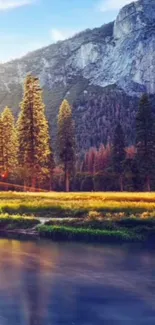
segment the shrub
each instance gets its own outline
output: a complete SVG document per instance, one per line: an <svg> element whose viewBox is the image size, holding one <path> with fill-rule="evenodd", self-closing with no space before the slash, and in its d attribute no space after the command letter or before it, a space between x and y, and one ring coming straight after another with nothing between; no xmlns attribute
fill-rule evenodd
<svg viewBox="0 0 155 325"><path fill-rule="evenodd" d="M144 213L140 214L140 218L143 219L147 219L155 217L154 216L154 212L145 211L147 212L142 212Z"/></svg>
<svg viewBox="0 0 155 325"><path fill-rule="evenodd" d="M96 211L89 211L87 217L88 220L91 221L101 220L102 218L101 213Z"/></svg>

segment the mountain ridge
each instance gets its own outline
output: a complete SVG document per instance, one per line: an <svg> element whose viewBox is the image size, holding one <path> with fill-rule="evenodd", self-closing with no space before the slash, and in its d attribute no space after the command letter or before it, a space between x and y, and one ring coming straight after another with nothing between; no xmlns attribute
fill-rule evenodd
<svg viewBox="0 0 155 325"><path fill-rule="evenodd" d="M38 77L44 90L44 98L46 106L46 113L50 123L51 133L54 144L56 137L56 125L59 106L65 97L72 103L76 127L77 148L78 152L84 152L91 146L99 146L100 142L104 143L112 141L113 133L118 116L127 134L126 139L127 144L134 143L134 131L135 117L139 98L143 92L148 92L152 98L155 93L155 2L152 0L140 0L127 5L121 9L115 21L94 29L87 29L64 41L61 41L30 53L22 58L0 65L0 108L2 110L7 105L11 107L17 117L19 110L19 103L22 97L22 86L24 78L27 74L31 73Z"/></svg>

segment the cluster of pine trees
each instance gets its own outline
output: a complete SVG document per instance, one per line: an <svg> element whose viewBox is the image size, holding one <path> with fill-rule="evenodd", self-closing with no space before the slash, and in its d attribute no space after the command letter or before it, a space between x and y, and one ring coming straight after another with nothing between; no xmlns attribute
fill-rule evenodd
<svg viewBox="0 0 155 325"><path fill-rule="evenodd" d="M63 101L59 109L57 130L57 153L53 153L51 140L49 130L49 125L45 115L45 107L42 97L42 91L38 78L28 75L25 81L23 97L20 107L20 111L18 119L16 123L13 115L10 109L6 107L0 117L0 168L1 186L5 183L6 185L5 189L9 189L11 183L14 189L32 190L32 191L45 189L45 190L100 191L138 191L145 190L149 191L155 189L155 173L154 169L155 163L155 122L147 94L142 96L136 118L136 140L134 146L126 147L123 128L118 119L116 126L112 143L105 146L102 143L99 148L91 148L86 152L85 157L81 158L76 151L75 128L71 108L67 100Z"/></svg>
<svg viewBox="0 0 155 325"><path fill-rule="evenodd" d="M104 146L103 144L98 148L91 148L86 154L82 162L77 162L77 171L75 185L77 190L88 191L92 190L97 191L148 191L155 190L155 122L148 96L147 95L143 95L140 101L139 107L136 118L136 139L135 144L128 147L126 147L125 140L125 135L122 126L118 120L115 129L113 143Z"/></svg>
<svg viewBox="0 0 155 325"><path fill-rule="evenodd" d="M10 108L6 107L0 118L0 165L1 187L4 181L6 185L5 189L10 188L10 184L20 184L19 189L36 191L34 190L45 189L52 190L53 186L53 181L54 159L49 131L49 126L45 114L45 106L42 97L42 90L38 79L30 75L25 79L23 99L20 106L20 113L16 124ZM74 124L72 118L72 112L68 103L65 99L60 108L58 119L58 138L59 160L65 173L66 190L69 191L70 172L73 168L75 147L74 132Z"/></svg>

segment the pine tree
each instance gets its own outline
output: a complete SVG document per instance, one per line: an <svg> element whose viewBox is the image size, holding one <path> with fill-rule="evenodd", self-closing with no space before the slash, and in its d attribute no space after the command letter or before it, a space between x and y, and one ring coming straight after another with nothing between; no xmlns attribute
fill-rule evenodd
<svg viewBox="0 0 155 325"><path fill-rule="evenodd" d="M123 191L123 166L125 159L126 154L125 151L125 144L124 133L121 125L118 121L114 134L114 137L112 151L112 166L114 171L119 177L120 190Z"/></svg>
<svg viewBox="0 0 155 325"><path fill-rule="evenodd" d="M2 117L0 123L0 132L1 144L0 148L1 160L1 170L3 171L3 175L12 176L16 173L16 171L18 164L18 145L17 134L15 126L15 122L14 117L11 111L7 106L2 113Z"/></svg>
<svg viewBox="0 0 155 325"><path fill-rule="evenodd" d="M141 177L145 178L146 189L149 191L151 190L151 176L153 172L155 161L155 136L154 119L153 117L151 108L148 97L147 95L143 95L140 101L140 103L136 119L136 140L137 156L136 154L137 163Z"/></svg>
<svg viewBox="0 0 155 325"><path fill-rule="evenodd" d="M85 172L87 172L91 174L94 174L95 170L95 166L97 153L98 153L96 148L94 147L92 147L86 152L84 160Z"/></svg>
<svg viewBox="0 0 155 325"><path fill-rule="evenodd" d="M3 147L3 126L2 119L0 116L0 176L1 174L1 177L4 172L4 162Z"/></svg>
<svg viewBox="0 0 155 325"><path fill-rule="evenodd" d="M50 161L52 152L51 151L50 143L49 128L48 123L45 116L45 106L42 99L42 90L41 90L38 78L34 78L33 76L29 75L26 79L24 89L24 93L23 100L21 104L21 110L17 124L18 135L19 141L19 157L20 165L24 167L25 173L25 183L28 179L28 184L31 184L32 189L36 189L36 185L40 186L44 179L50 178Z"/></svg>
<svg viewBox="0 0 155 325"><path fill-rule="evenodd" d="M55 164L53 152L51 146L51 144L49 144L50 150L49 155L47 161L48 161L47 165L48 171L47 176L47 180L49 183L49 191L52 191L53 187L53 183L54 173Z"/></svg>
<svg viewBox="0 0 155 325"><path fill-rule="evenodd" d="M70 178L72 171L73 173L75 158L75 142L74 123L72 117L72 111L70 106L67 100L64 100L61 105L60 108L58 118L58 142L59 156L60 160L63 165L65 174L65 185L67 193L69 191L70 183Z"/></svg>
<svg viewBox="0 0 155 325"><path fill-rule="evenodd" d="M130 145L132 146L127 147L125 151L126 151L126 159L131 159L131 160L135 159L137 151L136 147L134 145Z"/></svg>
<svg viewBox="0 0 155 325"><path fill-rule="evenodd" d="M95 172L103 172L110 166L111 158L111 147L108 143L105 147L103 144L101 144L98 151L96 156L95 167Z"/></svg>

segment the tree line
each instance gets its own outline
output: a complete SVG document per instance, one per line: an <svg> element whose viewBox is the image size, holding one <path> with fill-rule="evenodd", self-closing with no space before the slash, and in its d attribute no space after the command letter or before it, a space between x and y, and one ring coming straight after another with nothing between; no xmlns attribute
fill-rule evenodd
<svg viewBox="0 0 155 325"><path fill-rule="evenodd" d="M144 94L140 100L139 106L137 112L135 124L136 124L136 135L135 144L126 147L125 140L125 133L122 126L119 121L116 121L116 129L115 127L113 142L104 146L103 144L98 148L90 148L86 154L82 162L78 162L77 167L78 172L76 176L76 181L75 183L77 187L84 191L90 190L99 191L148 191L155 190L155 120L147 94ZM86 177L83 177L84 173Z"/></svg>
<svg viewBox="0 0 155 325"><path fill-rule="evenodd" d="M28 75L25 81L24 86L23 98L20 107L20 112L16 122L10 109L6 107L0 117L0 170L1 182L7 183L5 189L8 189L7 184L11 183L16 190L16 184L23 186L23 190L34 190L81 191L130 191L155 190L155 184L154 170L155 162L155 122L148 96L146 94L142 96L137 113L136 120L136 140L134 145L126 147L123 127L120 123L119 118L116 124L113 141L105 145L101 144L99 148L90 148L83 158L76 151L76 145L75 126L70 105L66 99L63 100L59 110L57 126L57 136L56 151L54 154L49 129L49 125L45 113L45 107L42 97L42 91L39 80L31 75Z"/></svg>

